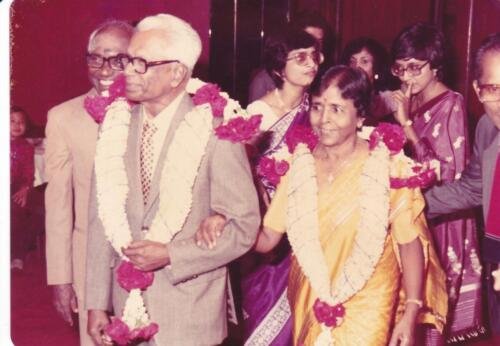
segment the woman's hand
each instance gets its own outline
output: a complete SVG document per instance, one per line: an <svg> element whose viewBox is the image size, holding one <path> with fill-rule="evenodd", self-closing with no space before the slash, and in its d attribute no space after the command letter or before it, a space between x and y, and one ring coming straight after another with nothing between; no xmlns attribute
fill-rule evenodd
<svg viewBox="0 0 500 346"><path fill-rule="evenodd" d="M29 186L25 186L21 188L13 195L13 201L17 204L22 207L25 207L27 203L27 199L29 190L30 189Z"/></svg>
<svg viewBox="0 0 500 346"><path fill-rule="evenodd" d="M211 249L215 247L216 243L216 239L220 237L224 228L226 224L226 219L223 215L215 214L215 215L207 217L200 225L195 235L195 240L198 247Z"/></svg>
<svg viewBox="0 0 500 346"><path fill-rule="evenodd" d="M389 346L411 346L415 344L415 330L416 320L418 312L418 306L413 304L407 304L405 311L400 321L396 324L391 337L389 344Z"/></svg>
<svg viewBox="0 0 500 346"><path fill-rule="evenodd" d="M394 114L395 118L403 128L407 123L409 119L410 107L411 92L413 84L411 82L407 87L392 92L392 96L396 106L396 111Z"/></svg>

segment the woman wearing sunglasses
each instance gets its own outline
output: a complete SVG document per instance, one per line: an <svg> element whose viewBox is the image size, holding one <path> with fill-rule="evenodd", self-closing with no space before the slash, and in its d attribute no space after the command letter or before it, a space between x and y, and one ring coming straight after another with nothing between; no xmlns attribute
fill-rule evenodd
<svg viewBox="0 0 500 346"><path fill-rule="evenodd" d="M391 70L393 75L401 80L401 89L392 93L397 107L395 117L404 129L410 144L413 158L421 162L439 161L440 181L447 182L458 179L469 158L469 148L467 124L467 117L462 95L449 89L442 81L442 69L444 62L444 38L442 33L433 26L422 23L417 23L402 31L393 43L392 52L393 64ZM426 329L425 334L425 345L441 345L447 340L452 342L474 335L480 335L482 330L481 311L481 267L479 259L474 215L470 211L429 221L429 225L434 238L436 250L447 275L447 288L449 300L449 308L445 333L441 335L434 329Z"/></svg>
<svg viewBox="0 0 500 346"><path fill-rule="evenodd" d="M249 105L247 111L251 114L262 114L261 133L255 142L258 152L256 162L261 162L265 158L271 156L286 146L285 137L297 125L309 126L308 112L309 106L307 90L313 81L323 58L317 40L305 31L292 29L287 29L281 34L271 38L266 46L265 57L265 67L277 87ZM271 345L287 345L291 343L291 325L289 309L285 291L290 263L287 244L285 243L273 264L263 265L244 279L242 285L246 345L262 344ZM266 210L275 190L275 184L264 177L259 177L258 182L264 207Z"/></svg>

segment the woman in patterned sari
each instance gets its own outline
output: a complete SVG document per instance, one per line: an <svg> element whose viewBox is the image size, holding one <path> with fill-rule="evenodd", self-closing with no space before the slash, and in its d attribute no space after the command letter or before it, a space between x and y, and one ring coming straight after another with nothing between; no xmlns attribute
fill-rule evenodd
<svg viewBox="0 0 500 346"><path fill-rule="evenodd" d="M310 121L320 141L312 151L300 143L294 152L289 171L281 181L265 217L256 245L256 251L269 252L286 232L293 251L288 287L288 296L293 318L293 345L412 345L414 341L414 329L417 322L430 323L442 330L447 308L445 277L433 249L423 213L424 201L419 189L408 184L423 177L413 175L412 162L401 153L404 136L401 129L395 125L386 124L376 129L367 142L356 135L370 106L370 84L365 74L360 70L338 65L326 72L318 89L313 92Z"/></svg>
<svg viewBox="0 0 500 346"><path fill-rule="evenodd" d="M256 166L259 189L266 210L274 193L276 182L260 174L263 166L285 147L285 138L290 131L298 125L308 125L308 96L306 91L315 78L322 57L317 41L305 31L288 28L282 33L271 38L266 46L265 59L266 69L277 87L260 99L253 102L246 108L249 114L262 114L261 135L256 139L258 151ZM290 262L288 244L281 243L281 250L275 254L273 263L264 263L242 279L242 286L245 345L288 345L291 339L291 326L289 308L285 293ZM243 264L250 262L255 255L249 254Z"/></svg>
<svg viewBox="0 0 500 346"><path fill-rule="evenodd" d="M395 91L393 96L398 107L395 117L403 127L410 142L413 159L421 162L439 161L441 182L448 182L458 179L469 158L469 148L467 122L467 116L462 95L449 89L441 82L444 59L444 35L431 25L418 23L402 31L393 44L392 53L394 62L392 73L402 81L401 90ZM476 225L473 210L445 216L430 221L430 227L441 263L446 272L449 303L448 327L443 335L431 329L425 330L426 345L441 345L445 342L458 342L483 334L481 306L481 265L479 259Z"/></svg>

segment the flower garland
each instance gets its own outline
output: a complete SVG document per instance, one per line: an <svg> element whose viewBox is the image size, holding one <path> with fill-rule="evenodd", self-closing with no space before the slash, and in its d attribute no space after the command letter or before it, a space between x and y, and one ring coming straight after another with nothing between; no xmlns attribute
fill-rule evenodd
<svg viewBox="0 0 500 346"><path fill-rule="evenodd" d="M110 95L106 97L96 97L85 100L86 108L96 121L101 123L96 149L95 166L98 214L104 228L105 235L115 250L123 259L117 270L117 279L121 287L129 291L122 318L116 318L106 327L105 332L116 342L121 345L150 338L159 331L158 325L150 321L140 292L151 285L154 279L154 273L137 270L120 251L132 241L131 231L126 214L126 202L129 191L129 187L125 169L124 156L126 152L131 113L130 105L124 97L124 78L120 76L110 88ZM232 100L215 85L206 83L196 79L191 79L186 88L187 93L194 94L193 102L196 106L186 115L176 131L168 150L165 163L161 173L159 207L145 238L156 242L169 243L182 228L191 209L192 199L192 189L208 142L213 130L213 117L223 117L222 124L214 131L218 137L236 142L256 133L260 125L261 115L248 116L236 101ZM102 107L105 107L105 117L102 116ZM185 160L185 155L189 156L191 160ZM170 196L176 196L175 202ZM245 131L238 131L242 126Z"/></svg>
<svg viewBox="0 0 500 346"><path fill-rule="evenodd" d="M364 165L359 179L360 189L359 203L360 207L360 219L352 250L335 282L331 284L328 267L319 238L319 227L317 197L318 191L314 159L309 148L303 144L299 144L294 152L290 169L290 182L288 187L287 228L288 239L302 271L309 281L313 290L318 297L313 306L314 315L321 326L321 331L314 343L315 346L333 345L332 329L341 324L345 313L345 308L343 304L363 288L372 275L383 252L389 226L390 180L391 160L400 160L401 151L404 144L404 134L391 126L378 127L370 136L370 154ZM311 230L305 233L304 229Z"/></svg>

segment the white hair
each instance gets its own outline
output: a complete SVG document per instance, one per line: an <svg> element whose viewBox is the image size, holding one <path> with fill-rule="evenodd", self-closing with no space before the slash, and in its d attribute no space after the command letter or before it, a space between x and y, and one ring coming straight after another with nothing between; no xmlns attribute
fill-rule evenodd
<svg viewBox="0 0 500 346"><path fill-rule="evenodd" d="M124 34L124 35L130 39L134 31L134 27L128 23L124 21L120 20L111 19L106 21L101 24L90 34L87 47L87 51L90 52L94 49L94 41L96 36L101 33L113 30L121 30Z"/></svg>
<svg viewBox="0 0 500 346"><path fill-rule="evenodd" d="M160 30L164 33L168 42L169 50L169 58L178 60L187 67L192 70L198 59L201 53L202 45L201 40L198 34L189 23L179 18L169 14L157 14L157 15L146 17L139 22L136 27L137 31Z"/></svg>

